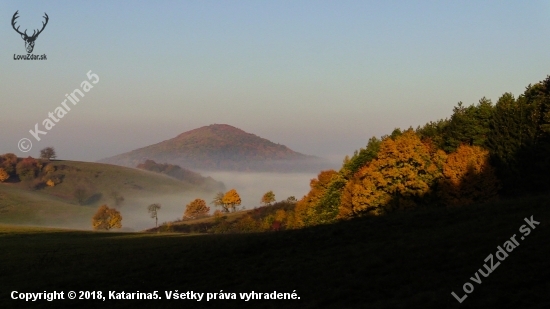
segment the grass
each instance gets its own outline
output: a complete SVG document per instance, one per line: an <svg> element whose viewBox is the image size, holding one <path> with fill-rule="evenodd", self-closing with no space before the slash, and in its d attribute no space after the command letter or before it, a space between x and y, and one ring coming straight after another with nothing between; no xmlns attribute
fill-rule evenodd
<svg viewBox="0 0 550 309"><path fill-rule="evenodd" d="M152 194L165 194L181 192L182 191L192 189L191 185L168 176L143 170L136 169L107 164L89 162L69 161L52 161L58 170L54 173L62 173L65 177L63 183L52 188L46 188L45 192L52 195L72 197L73 192L76 187L83 185L93 188L93 190L107 195L111 191L116 190L123 194L135 194L139 195ZM64 165L69 168L63 170L59 169Z"/></svg>
<svg viewBox="0 0 550 309"><path fill-rule="evenodd" d="M79 226L84 222L89 223L91 217L95 211L95 209L70 203L62 199L39 192L25 190L19 186L12 184L0 184L0 223L4 223L34 225L45 225L54 224L70 226Z"/></svg>
<svg viewBox="0 0 550 309"><path fill-rule="evenodd" d="M95 307L132 308L137 305L170 308L337 308L546 308L550 305L548 257L550 253L550 197L543 196L453 209L435 209L396 213L384 217L366 218L307 229L259 234L202 235L127 233L101 233L26 227L0 226L0 275L0 308L29 307ZM26 303L9 299L12 290L24 292L56 291L104 291L149 292L157 290L164 299L164 291L227 292L243 292L297 292L301 300L255 301L232 300L194 301L189 300L167 301L96 301L88 300ZM473 283L475 289L461 305L451 295L452 290L462 297L462 287L484 263L484 259L518 231L525 217L532 217L541 224L487 277L480 285Z"/></svg>
<svg viewBox="0 0 550 309"><path fill-rule="evenodd" d="M141 170L106 164L85 162L57 160L51 162L57 169L53 175L63 175L63 182L53 187L46 187L36 190L31 190L23 183L0 183L0 223L53 226L90 226L90 221L98 206L105 204L112 206L113 202L110 193L117 190L126 200L125 205L139 205L139 201L143 198L152 198L165 195L182 195L189 191L202 192L190 183L184 182L165 175ZM88 198L81 206L74 196L74 190L81 185L88 188Z"/></svg>

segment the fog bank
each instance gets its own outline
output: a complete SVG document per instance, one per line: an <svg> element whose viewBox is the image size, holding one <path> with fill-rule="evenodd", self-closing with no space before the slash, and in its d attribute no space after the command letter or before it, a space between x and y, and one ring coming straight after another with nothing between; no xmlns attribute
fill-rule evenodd
<svg viewBox="0 0 550 309"><path fill-rule="evenodd" d="M201 171L202 176L209 176L224 183L227 190L236 189L242 200L240 208L251 209L261 206L261 197L268 191L274 191L276 201L286 200L289 196L294 196L298 199L302 198L309 190L310 179L316 178L316 173L253 173L231 172L209 172ZM158 223L178 220L182 218L186 205L196 198L204 199L211 208L211 214L216 208L211 203L217 193L207 193L195 191L180 194L162 195L157 195L146 197L128 197L119 209L123 218L122 224L124 230L138 231L154 227L155 221L147 211L148 204L159 203L162 207L158 212Z"/></svg>

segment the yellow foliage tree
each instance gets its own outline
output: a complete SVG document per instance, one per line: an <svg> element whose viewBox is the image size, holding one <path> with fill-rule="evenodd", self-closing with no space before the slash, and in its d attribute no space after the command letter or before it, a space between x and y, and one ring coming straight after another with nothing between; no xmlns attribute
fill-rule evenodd
<svg viewBox="0 0 550 309"><path fill-rule="evenodd" d="M380 145L380 149L376 158L360 169L345 186L342 195L338 218L349 218L367 213L375 215L380 215L395 209L406 209L416 206L420 200L430 193L433 185L441 176L441 171L446 155L442 150L434 151L429 144L423 143L413 130L409 130L394 138L385 138Z"/></svg>
<svg viewBox="0 0 550 309"><path fill-rule="evenodd" d="M441 180L441 196L446 205L451 206L459 206L477 202L481 202L493 199L497 197L499 186L498 180L495 175L493 167L489 164L489 151L477 146L461 145L454 153L449 154L443 169L443 177Z"/></svg>
<svg viewBox="0 0 550 309"><path fill-rule="evenodd" d="M205 201L197 198L188 204L186 206L185 213L184 211L183 219L192 219L207 216L211 208L207 206Z"/></svg>
<svg viewBox="0 0 550 309"><path fill-rule="evenodd" d="M46 185L50 187L54 187L55 186L55 182L51 179L49 179L46 183Z"/></svg>
<svg viewBox="0 0 550 309"><path fill-rule="evenodd" d="M2 168L0 168L0 182L3 182L7 180L8 178L9 180L10 175Z"/></svg>
<svg viewBox="0 0 550 309"><path fill-rule="evenodd" d="M235 189L230 189L224 196L222 200L223 204L227 207L223 207L227 210L232 209L230 210L235 211L237 206L241 205L241 199L239 195Z"/></svg>
<svg viewBox="0 0 550 309"><path fill-rule="evenodd" d="M106 230L110 230L112 228L120 228L122 227L121 223L122 219L121 213L114 209L109 208L107 205L103 205L98 208L98 210L92 219L92 225L94 229L98 230L102 229Z"/></svg>
<svg viewBox="0 0 550 309"><path fill-rule="evenodd" d="M283 222L284 222L287 216L286 211L282 209L276 210L274 220L282 223Z"/></svg>

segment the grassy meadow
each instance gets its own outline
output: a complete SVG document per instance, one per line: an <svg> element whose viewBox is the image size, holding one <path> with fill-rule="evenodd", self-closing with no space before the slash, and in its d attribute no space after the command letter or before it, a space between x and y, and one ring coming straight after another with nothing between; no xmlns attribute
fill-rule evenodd
<svg viewBox="0 0 550 309"><path fill-rule="evenodd" d="M61 183L53 187L45 186L39 189L31 188L25 182L14 182L0 183L0 224L33 225L78 228L91 228L91 218L99 206L103 204L114 206L110 195L114 190L126 199L122 206L126 210L136 210L139 214L139 207L144 208L149 200L156 197L171 196L184 196L189 192L203 192L192 184L162 174L136 169L106 164L86 162L57 160L49 162L57 169L52 175L62 178ZM74 191L80 187L87 189L84 201L80 202L75 198ZM147 217L146 211L142 209L143 217Z"/></svg>
<svg viewBox="0 0 550 309"><path fill-rule="evenodd" d="M205 235L140 233L95 232L0 225L0 308L58 308L65 307L130 308L148 306L163 308L392 308L549 308L550 270L547 265L550 254L550 195L448 209L444 208L394 213L386 216L365 218L305 229L257 234ZM143 292L158 291L163 300L73 300L28 302L10 299L10 293L15 290L20 292L63 291L102 291L105 297L108 291ZM201 300L166 300L164 292L177 290L208 293L225 292L254 292L297 292L300 300ZM481 276L481 285L469 280L483 266L485 259L514 234L521 236L519 229L531 215L539 224L487 278ZM468 281L476 288L461 304L450 294L464 295L462 287Z"/></svg>

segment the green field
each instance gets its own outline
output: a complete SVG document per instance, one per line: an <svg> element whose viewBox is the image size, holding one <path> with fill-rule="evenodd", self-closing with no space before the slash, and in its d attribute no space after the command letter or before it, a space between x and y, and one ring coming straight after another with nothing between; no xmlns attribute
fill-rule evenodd
<svg viewBox="0 0 550 309"><path fill-rule="evenodd" d="M193 308L351 308L547 308L550 304L550 270L547 265L550 254L550 197L545 196L451 209L435 209L396 213L383 217L366 218L308 229L258 234L202 235L89 232L0 225L0 308L48 307L55 308L65 307L130 308L136 307ZM108 291L143 292L159 291L163 300L76 300L27 302L10 298L11 291L39 292L62 291L101 291L108 296ZM240 292L297 292L300 300L201 300L165 300L165 291L210 293L235 292L238 299ZM519 229L531 215L539 224L487 278L481 276L481 285L469 280L484 263L484 259L515 234L521 236ZM464 295L462 287L468 281L476 288L461 305L451 294Z"/></svg>
<svg viewBox="0 0 550 309"><path fill-rule="evenodd" d="M63 182L53 187L45 186L39 189L31 189L24 183L0 183L0 224L30 225L81 228L91 228L91 218L99 206L103 204L113 206L113 200L110 196L111 192L116 191L126 199L122 206L126 212L135 210L142 213L143 217L148 217L146 211L139 209L146 207L147 202L157 202L156 197L171 196L178 196L191 198L196 196L186 196L190 192L205 192L190 183L173 178L165 175L142 170L106 164L85 162L57 160L50 162L57 168L53 175L63 177ZM88 190L86 199L83 203L79 203L73 194L77 187L84 187ZM183 203L180 211L183 213ZM215 194L210 191L209 195Z"/></svg>

